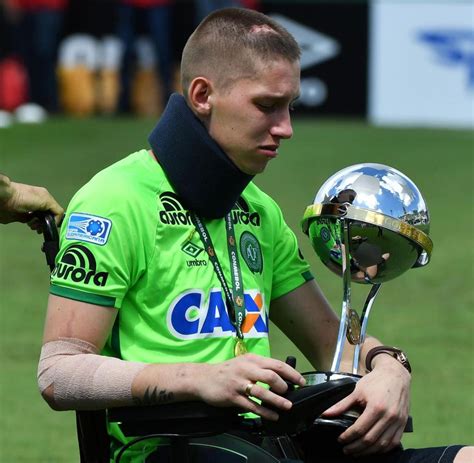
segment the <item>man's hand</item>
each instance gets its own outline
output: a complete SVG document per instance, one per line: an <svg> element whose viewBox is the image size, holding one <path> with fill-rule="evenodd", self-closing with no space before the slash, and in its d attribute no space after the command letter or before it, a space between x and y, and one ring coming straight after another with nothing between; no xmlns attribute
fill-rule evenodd
<svg viewBox="0 0 474 463"><path fill-rule="evenodd" d="M20 222L27 222L30 227L34 230L39 230L39 222L30 216L32 212L41 211L49 211L54 215L56 223L59 225L64 213L63 209L45 188L11 182L9 178L0 173L0 223L6 224L17 221Z"/></svg>
<svg viewBox="0 0 474 463"><path fill-rule="evenodd" d="M374 369L360 380L352 394L324 412L323 417L335 417L351 409L363 412L353 425L340 435L339 439L345 453L357 456L388 452L400 444L402 434L408 418L409 406L409 392L411 377L407 370L394 359L387 355L379 355Z"/></svg>
<svg viewBox="0 0 474 463"><path fill-rule="evenodd" d="M218 406L231 406L238 407L246 411L251 412L270 420L278 420L278 414L270 409L259 404L253 399L257 399L278 409L287 410L291 409L292 403L279 395L285 393L288 387L284 379L303 386L305 381L301 374L285 363L279 360L264 357L253 354L248 354L217 364L196 364L195 379L195 389L194 393L197 397L211 405ZM271 387L271 391L261 385L255 383L264 383Z"/></svg>

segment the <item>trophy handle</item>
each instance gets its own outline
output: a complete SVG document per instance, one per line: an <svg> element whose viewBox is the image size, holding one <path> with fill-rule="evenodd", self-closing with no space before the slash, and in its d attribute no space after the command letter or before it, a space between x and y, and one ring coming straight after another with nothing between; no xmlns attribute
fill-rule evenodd
<svg viewBox="0 0 474 463"><path fill-rule="evenodd" d="M373 285L367 297L363 310L361 317L361 326L360 341L355 346L354 354L353 359L353 369L352 373L357 375L360 358L360 351L365 340L368 322L368 320L372 306L377 295L380 289L381 285L380 283Z"/></svg>

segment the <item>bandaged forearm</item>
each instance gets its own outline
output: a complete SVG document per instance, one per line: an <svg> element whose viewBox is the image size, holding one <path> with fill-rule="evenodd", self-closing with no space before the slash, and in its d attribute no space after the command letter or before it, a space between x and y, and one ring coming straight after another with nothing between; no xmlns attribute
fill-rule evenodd
<svg viewBox="0 0 474 463"><path fill-rule="evenodd" d="M116 406L133 405L132 391L132 384L135 378L148 364L126 361L100 355L94 345L82 340L71 338L58 338L60 339L43 344L38 369L38 385L43 396L47 388L53 387L53 404L48 400L54 408L64 410L88 410L101 409ZM47 395L51 398L50 389Z"/></svg>

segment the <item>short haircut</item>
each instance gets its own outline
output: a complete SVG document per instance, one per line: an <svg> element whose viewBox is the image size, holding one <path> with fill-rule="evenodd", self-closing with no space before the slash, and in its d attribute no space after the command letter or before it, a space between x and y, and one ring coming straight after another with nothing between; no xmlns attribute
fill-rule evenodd
<svg viewBox="0 0 474 463"><path fill-rule="evenodd" d="M181 69L181 78L183 90L186 97L188 87L194 78L200 76L210 78L221 88L229 87L236 81L242 78L250 78L255 74L258 64L267 64L277 60L284 59L290 62L295 62L300 59L301 51L295 39L285 28L269 17L263 14L252 10L240 8L224 8L216 11L207 16L199 25L187 41L182 54Z"/></svg>

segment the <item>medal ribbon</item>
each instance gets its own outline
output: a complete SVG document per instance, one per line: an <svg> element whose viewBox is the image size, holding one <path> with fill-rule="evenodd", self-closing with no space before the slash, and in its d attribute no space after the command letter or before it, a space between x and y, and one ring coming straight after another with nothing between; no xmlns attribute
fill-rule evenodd
<svg viewBox="0 0 474 463"><path fill-rule="evenodd" d="M243 340L244 336L241 328L244 321L246 312L243 283L238 255L234 228L231 213L226 214L225 219L227 240L227 244L232 280L232 293L225 279L222 267L219 261L209 233L207 228L200 218L192 211L190 215L193 223L199 235L214 268L216 274L220 282L226 298L226 305L231 322L235 328L239 339Z"/></svg>

